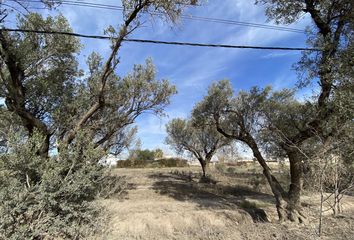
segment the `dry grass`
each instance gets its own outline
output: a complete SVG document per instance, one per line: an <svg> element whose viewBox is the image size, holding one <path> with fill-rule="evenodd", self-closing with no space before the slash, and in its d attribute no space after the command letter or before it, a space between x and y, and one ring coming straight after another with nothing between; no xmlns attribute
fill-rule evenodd
<svg viewBox="0 0 354 240"><path fill-rule="evenodd" d="M309 213L309 223L305 225L281 224L277 223L277 217L272 196L261 176L258 166L241 166L235 170L223 172L211 169L211 175L215 183L199 183L200 176L198 167L175 169L116 169L116 175L125 176L129 183L126 193L118 198L107 199L100 202L109 212L107 227L104 234L98 236L94 239L197 239L256 239L319 239L316 234L317 224L315 217L317 196L305 196L303 200L305 210ZM324 220L324 236L320 239L354 239L354 218L347 216L335 219L327 215ZM346 208L350 213L354 208L354 199L347 196L345 200ZM250 182L255 176L260 178L258 187L250 186ZM263 213L268 216L262 219Z"/></svg>

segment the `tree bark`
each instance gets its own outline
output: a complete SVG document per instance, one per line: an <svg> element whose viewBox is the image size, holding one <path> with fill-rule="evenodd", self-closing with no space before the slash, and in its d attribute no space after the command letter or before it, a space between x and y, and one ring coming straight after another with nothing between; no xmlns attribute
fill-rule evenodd
<svg viewBox="0 0 354 240"><path fill-rule="evenodd" d="M202 171L202 177L205 178L206 176L206 167L207 165L205 160L201 159L199 159L200 165L201 163Z"/></svg>
<svg viewBox="0 0 354 240"><path fill-rule="evenodd" d="M301 154L297 148L290 147L285 150L289 159L290 167L291 182L288 194L287 217L290 221L302 223L304 222L305 218L304 214L301 211L301 202L300 198L302 189L303 181L303 164Z"/></svg>
<svg viewBox="0 0 354 240"><path fill-rule="evenodd" d="M137 18L140 11L152 3L149 1L139 2L139 5L135 7L120 29L118 38L116 39L111 51L110 55L104 65L103 71L100 78L100 88L97 101L79 118L74 127L74 128L69 131L63 141L65 146L68 146L75 138L77 134L85 125L98 111L104 107L105 103L105 94L107 81L109 77L113 72L119 61L115 62L115 58L119 51L122 43L124 39L130 33L129 28L132 22Z"/></svg>
<svg viewBox="0 0 354 240"><path fill-rule="evenodd" d="M12 44L11 39L7 36L0 30L0 43L1 47L0 51L0 55L7 67L10 75L7 79L3 79L8 92L5 101L5 103L9 111L16 113L21 119L30 136L32 135L35 127L44 138L44 142L37 152L37 154L45 158L49 156L50 140L51 134L46 124L27 109L25 104L26 100L26 92L23 83L25 79L25 75L24 71L21 67L21 63L17 56L12 52Z"/></svg>
<svg viewBox="0 0 354 240"><path fill-rule="evenodd" d="M285 207L287 198L287 194L284 190L279 182L273 174L272 176L271 170L267 164L261 153L257 144L253 137L247 132L244 130L240 133L236 135L226 133L220 126L218 118L214 116L216 123L217 130L223 135L228 138L231 138L243 142L248 145L251 149L255 158L263 168L263 173L267 180L272 192L275 199L277 212L278 213L279 221L283 221L288 218L287 212Z"/></svg>
<svg viewBox="0 0 354 240"><path fill-rule="evenodd" d="M286 203L287 195L286 193L274 175L272 175L271 170L267 164L260 151L257 144L254 139L250 136L247 136L243 141L250 147L252 151L254 156L262 167L263 169L263 173L266 178L268 182L275 199L277 211L279 219L279 221L284 221L287 217L287 212L285 207Z"/></svg>
<svg viewBox="0 0 354 240"><path fill-rule="evenodd" d="M37 153L39 155L44 158L48 158L49 156L50 144L50 140L51 134L46 134L45 133L43 142L41 146L41 147Z"/></svg>

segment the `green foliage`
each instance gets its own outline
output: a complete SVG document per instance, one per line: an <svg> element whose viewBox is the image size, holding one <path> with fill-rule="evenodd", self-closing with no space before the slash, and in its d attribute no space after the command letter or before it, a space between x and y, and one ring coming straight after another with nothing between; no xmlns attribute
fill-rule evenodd
<svg viewBox="0 0 354 240"><path fill-rule="evenodd" d="M194 124L192 120L186 120L177 118L170 121L166 126L166 130L168 135L166 139L166 143L173 147L178 153L182 153L186 152L198 160L202 168L203 174L204 178L206 174L206 168L207 166L218 149L230 144L231 141L218 132L214 127L209 125L202 121L198 122L194 122Z"/></svg>
<svg viewBox="0 0 354 240"><path fill-rule="evenodd" d="M1 106L0 131L0 239L71 239L86 238L86 232L94 233L97 218L99 210L92 203L97 198L119 190L114 179L99 162L110 150L117 155L133 141L136 128L129 128L138 116L147 111L157 114L162 114L165 107L176 90L167 80L157 80L155 68L150 58L142 65L135 65L131 73L121 78L115 70L119 62L118 53L123 39L140 25L139 19L143 13L148 13L150 8L175 21L185 5L196 4L195 0L168 1L124 0L124 22L118 31L110 27L110 34L118 37L111 41L112 51L105 63L98 53L91 54L87 61L89 70L85 75L78 67L78 53L81 46L77 37L54 34L41 34L25 32L12 33L0 31L0 98L5 99L6 108ZM67 32L73 31L63 15L43 17L38 13L29 13L18 18L17 27L22 29ZM141 158L153 160L156 156L161 156L161 152L143 152ZM45 7L53 7L62 1L42 0ZM27 5L15 0L14 5L26 9ZM2 21L8 13L6 9L0 13ZM50 150L58 153L54 156L49 156ZM9 129L19 132L15 136Z"/></svg>
<svg viewBox="0 0 354 240"><path fill-rule="evenodd" d="M118 160L116 164L116 167L119 168L128 168L132 167L132 161L128 160Z"/></svg>
<svg viewBox="0 0 354 240"><path fill-rule="evenodd" d="M166 139L166 143L170 145L179 153L187 152L192 155L199 160L200 159L207 159L209 162L214 153L220 148L229 144L230 142L220 134L216 130L216 129L207 125L204 126L202 122L194 124L191 120L185 120L177 118L172 120L166 125L166 129L168 136Z"/></svg>
<svg viewBox="0 0 354 240"><path fill-rule="evenodd" d="M24 134L24 130L19 123L20 123L20 119L14 114L10 112L4 107L0 105L0 154L5 152L8 150L7 147L8 137L12 135L10 134L13 132L17 132L19 135L20 133Z"/></svg>
<svg viewBox="0 0 354 240"><path fill-rule="evenodd" d="M75 84L74 79L79 76L78 65L75 54L77 54L80 48L78 39L68 36L28 33L16 33L8 34L4 33L10 41L14 41L18 44L10 46L11 53L15 56L20 68L26 73L26 78L23 82L23 86L26 90L26 101L27 109L35 115L39 119L46 121L53 121L52 115L47 114L58 111L62 107L61 103L71 97L73 93ZM44 29L52 31L72 31L66 19L62 16L43 18L40 14L33 13L25 17L21 17L18 21L18 28L25 29ZM3 76L0 81L1 85L5 87L10 78L10 71L2 65L1 69ZM9 98L9 92L2 87L0 89L0 97L7 98L7 106L10 109L15 107Z"/></svg>
<svg viewBox="0 0 354 240"><path fill-rule="evenodd" d="M132 72L121 78L113 73L107 80L106 87L104 94L105 102L104 107L99 114L92 116L83 128L94 129L90 138L96 140L96 144L101 146L118 154L125 148L130 145L136 132L135 128L129 129L128 126L132 124L138 116L144 112L149 111L155 114L162 114L164 108L170 103L169 98L176 92L175 87L170 85L167 80L157 80L156 77L155 67L149 58L144 65L135 65ZM83 113L88 112L97 100L91 96L96 96L100 94L100 83L104 68L101 58L97 53L93 53L89 58L88 63L90 70L90 74L78 88L79 90L72 102L67 102L70 111L63 112L59 112L57 116L60 120L62 131L68 133Z"/></svg>
<svg viewBox="0 0 354 240"><path fill-rule="evenodd" d="M83 238L90 230L92 234L97 230L97 220L100 210L92 201L102 192L104 186L110 178L106 169L97 163L103 157L103 152L93 148L92 144L86 141L83 133L79 140L70 150L65 150L58 155L44 160L36 154L42 140L40 134L36 133L27 140L17 134L9 138L8 146L9 152L0 154L0 238L5 239L54 239L61 238L68 239Z"/></svg>
<svg viewBox="0 0 354 240"><path fill-rule="evenodd" d="M177 21L178 18L181 13L181 12L186 5L195 5L201 1L195 0L155 0L151 2L151 1L146 0L140 1L142 0L123 0L122 3L125 8L124 16L128 16L130 12L130 11L140 5L145 5L144 11L149 12L149 10L152 10L164 13L164 17L168 20L172 21L173 22Z"/></svg>
<svg viewBox="0 0 354 240"><path fill-rule="evenodd" d="M317 101L308 101L312 105L313 116L309 119L304 119L304 125L310 126L312 132L318 133L324 131L326 135L336 128L332 126L346 124L342 121L338 121L331 125L317 127L318 125L333 121L333 115L341 114L341 119L345 111L351 114L350 121L353 119L354 100L351 96L353 92L353 57L354 43L353 39L354 33L354 2L350 0L333 1L329 0L318 1L284 0L258 0L255 2L264 4L266 8L266 13L270 20L274 20L279 23L292 23L298 20L304 14L310 15L312 19L313 25L308 27L308 46L315 47L321 49L321 51L315 52L304 52L302 57L296 66L300 76L299 87L308 85L312 81L319 82L320 90L318 95L314 95ZM296 112L296 109L292 109L291 112ZM305 132L301 128L300 131Z"/></svg>
<svg viewBox="0 0 354 240"><path fill-rule="evenodd" d="M156 149L154 152L154 157L155 159L159 159L163 157L164 155L163 151L160 149Z"/></svg>
<svg viewBox="0 0 354 240"><path fill-rule="evenodd" d="M139 162L153 161L153 160L164 157L163 156L163 152L161 149L151 150L146 149L144 150L138 149L134 149L129 152L129 156L128 159L132 161Z"/></svg>
<svg viewBox="0 0 354 240"><path fill-rule="evenodd" d="M258 174L254 172L253 173L248 182L252 187L255 191L259 191L261 190L261 186L266 180L263 175Z"/></svg>
<svg viewBox="0 0 354 240"><path fill-rule="evenodd" d="M0 24L3 25L6 21L7 23L6 18L10 18L13 12L15 14L19 14L23 15L24 12L29 12L30 8L29 4L24 4L23 0L12 0L11 2L13 3L9 4L8 4L1 2L1 4L0 19L1 19ZM40 0L36 2L37 7L42 7L40 8L46 9L46 8L50 10L58 6L62 3L62 0Z"/></svg>
<svg viewBox="0 0 354 240"><path fill-rule="evenodd" d="M185 167L189 166L188 163L188 161L183 159L177 158L169 158L167 159L162 159L156 160L158 166L165 167Z"/></svg>
<svg viewBox="0 0 354 240"><path fill-rule="evenodd" d="M169 99L176 91L175 87L170 85L167 80L157 80L155 68L150 58L143 64L136 64L131 72L121 78L110 66L115 67L118 61L106 64L98 53L92 53L88 58L87 63L89 70L85 75L78 67L77 54L80 48L79 40L72 36L64 36L55 34L17 33L2 32L0 37L1 49L0 54L1 60L0 97L5 99L6 109L21 119L18 124L23 125L30 134L36 127L42 134L47 136L46 143L53 139L69 143L73 140L79 130L85 131L88 137L98 145L117 154L130 145L136 132L136 128L129 128L140 114L149 111L155 114L162 114L165 106L169 103ZM32 13L18 19L18 28L33 29L40 29L44 28L48 30L70 32L72 31L67 21L62 15L44 18L38 14ZM50 148L45 147L43 154Z"/></svg>
<svg viewBox="0 0 354 240"><path fill-rule="evenodd" d="M241 91L235 96L231 85L228 80L222 80L213 84L209 87L207 96L194 107L192 115L194 123L205 122L209 125L219 125L213 128L218 128L226 135L241 139L246 132L255 134L259 128L259 124L261 120L260 110L262 109L264 103L268 97L271 89L268 87L261 89L254 87L247 92L245 91Z"/></svg>
<svg viewBox="0 0 354 240"><path fill-rule="evenodd" d="M223 163L218 163L215 165L215 169L219 172L223 174L227 171L227 166Z"/></svg>
<svg viewBox="0 0 354 240"><path fill-rule="evenodd" d="M155 152L153 151L147 150L149 149L141 150L138 149L133 151L130 154L129 159L136 161L153 161L155 157Z"/></svg>
<svg viewBox="0 0 354 240"><path fill-rule="evenodd" d="M263 127L259 132L258 139L268 156L275 158L281 158L286 157L286 153L284 151L284 142L288 141L308 128L308 122L312 120L315 116L316 112L312 103L308 102L302 103L295 99L294 91L287 89L283 89L283 90L271 93L268 99L264 102L263 106L260 110L264 120Z"/></svg>
<svg viewBox="0 0 354 240"><path fill-rule="evenodd" d="M242 200L239 205L239 207L243 208L244 209L254 209L258 208L257 204L255 202L251 202L246 200Z"/></svg>
<svg viewBox="0 0 354 240"><path fill-rule="evenodd" d="M118 161L116 167L119 168L152 168L171 167L185 167L189 166L188 161L183 159L177 158L167 158L165 159L160 159L153 161L135 161L130 159L126 160L122 160Z"/></svg>
<svg viewBox="0 0 354 240"><path fill-rule="evenodd" d="M236 173L236 169L233 167L229 167L226 169L227 173L232 175Z"/></svg>

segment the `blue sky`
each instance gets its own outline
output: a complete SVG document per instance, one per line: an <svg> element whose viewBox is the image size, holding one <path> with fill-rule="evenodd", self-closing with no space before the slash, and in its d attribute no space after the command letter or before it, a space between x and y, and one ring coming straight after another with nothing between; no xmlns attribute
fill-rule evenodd
<svg viewBox="0 0 354 240"><path fill-rule="evenodd" d="M172 154L171 150L163 143L166 136L165 125L170 119L177 117L188 117L192 108L206 94L208 86L213 82L223 79L230 79L235 90L246 90L255 85L262 87L270 84L275 89L294 86L297 77L296 72L292 70L292 65L301 57L301 52L248 50L240 49L224 49L158 45L134 43L124 43L120 53L121 63L116 71L122 76L131 70L134 64L144 63L146 58L152 58L156 66L158 79L167 79L177 87L178 94L172 97L171 103L166 109L167 116L159 117L149 114L144 114L138 118L137 125L139 129L138 136L141 140L143 148L153 149L162 148L166 154ZM130 37L158 40L211 43L242 45L305 47L306 39L305 34L280 31L190 20L182 20L176 25L169 24L160 20L156 18L145 23L143 27L135 31ZM254 5L252 0L211 0L206 2L201 6L190 8L184 13L197 16L217 18L256 23L267 24L263 6ZM103 34L103 30L110 25L117 26L122 22L122 12L118 11L71 6L61 6L58 10L67 18L75 32L86 34ZM91 52L96 51L106 57L109 52L109 41L82 39L83 48L80 56L81 60ZM305 16L290 27L304 29L309 23L309 18ZM117 5L121 5L120 0L98 0L90 2Z"/></svg>

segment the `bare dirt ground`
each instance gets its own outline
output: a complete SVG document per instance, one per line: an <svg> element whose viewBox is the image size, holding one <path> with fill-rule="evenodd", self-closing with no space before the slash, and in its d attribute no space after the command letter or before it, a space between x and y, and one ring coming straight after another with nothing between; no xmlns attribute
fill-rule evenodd
<svg viewBox="0 0 354 240"><path fill-rule="evenodd" d="M240 171L230 171L230 174L220 174L220 171L211 170L211 175L216 182L210 183L199 183L199 167L190 168L152 169L114 169L115 175L124 176L128 184L125 192L118 197L104 200L100 202L107 211L108 217L105 232L93 239L181 239L185 240L202 239L231 239L235 240L242 239L256 240L277 239L354 239L354 198L348 196L344 200L345 214L333 219L328 213L324 218L323 234L321 238L316 233L318 225L317 215L318 211L318 195L308 195L303 198L303 206L308 215L308 220L306 224L299 225L288 223L278 223L273 198L257 169L244 169Z"/></svg>

